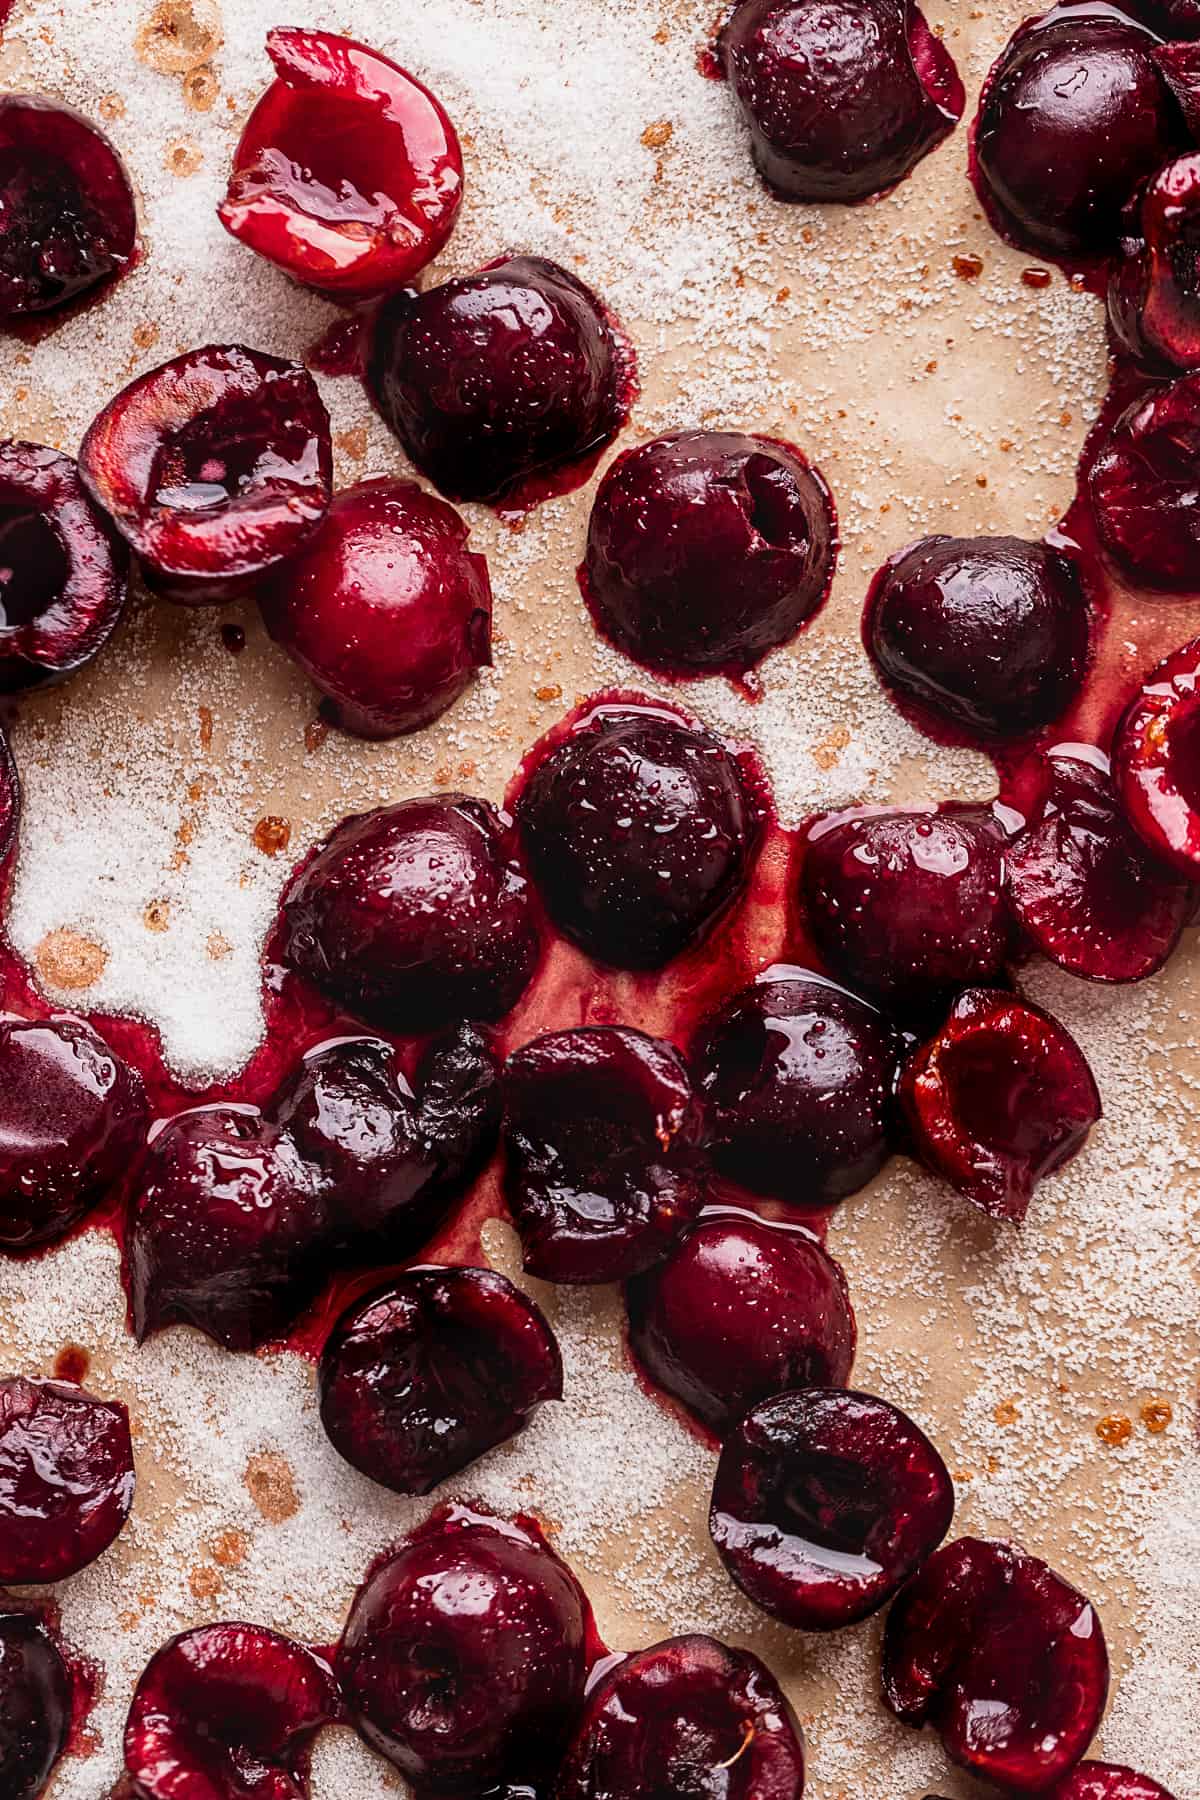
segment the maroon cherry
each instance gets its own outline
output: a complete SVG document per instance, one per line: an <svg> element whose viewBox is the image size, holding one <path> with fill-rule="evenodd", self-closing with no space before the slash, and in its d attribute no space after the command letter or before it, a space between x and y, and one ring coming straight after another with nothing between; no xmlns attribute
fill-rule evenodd
<svg viewBox="0 0 1200 1800"><path fill-rule="evenodd" d="M1157 1782L1124 1766L1089 1761L1079 1764L1063 1782L1052 1789L1045 1800L1173 1800L1173 1796Z"/></svg>
<svg viewBox="0 0 1200 1800"><path fill-rule="evenodd" d="M1200 495L1194 477L1195 462L1200 455L1200 374L1187 376L1135 402L1116 420L1088 473L1088 494L1103 547L1131 581L1149 589L1190 594L1200 592Z"/></svg>
<svg viewBox="0 0 1200 1800"><path fill-rule="evenodd" d="M1123 241L1123 256L1113 266L1108 289L1108 315L1117 343L1145 363L1187 371L1200 367L1200 155L1192 153L1169 163L1150 180L1141 196L1137 216L1138 236Z"/></svg>
<svg viewBox="0 0 1200 1800"><path fill-rule="evenodd" d="M388 299L373 322L368 381L382 415L415 464L451 499L492 499L509 494L530 476L571 463L610 440L624 423L630 376L610 319L597 296L567 270L544 258L515 256L421 293L403 292Z"/></svg>
<svg viewBox="0 0 1200 1800"><path fill-rule="evenodd" d="M245 593L305 543L325 514L330 501L332 458L329 419L313 379L302 366L234 344L196 349L142 375L111 400L87 430L80 451L80 474L92 498L112 519L137 556L148 585L166 598L190 604L214 603Z"/></svg>
<svg viewBox="0 0 1200 1800"><path fill-rule="evenodd" d="M318 1375L322 1425L339 1453L359 1471L396 1492L423 1495L523 1428L540 1404L562 1398L562 1363L556 1340L540 1309L500 1273L482 1268L413 1268L345 1310L326 1343Z"/></svg>
<svg viewBox="0 0 1200 1800"><path fill-rule="evenodd" d="M770 1671L754 1655L699 1633L669 1639L620 1659L590 1685L583 1714L553 1788L554 1800L648 1800L649 1796L699 1800L801 1800L805 1771L804 1743L798 1719Z"/></svg>
<svg viewBox="0 0 1200 1800"><path fill-rule="evenodd" d="M1018 1222L1025 1217L1036 1183L1077 1155L1102 1110L1099 1093L1084 1054L1065 1028L1046 1013L1004 990L973 988L958 995L940 1032L915 1055L904 1072L900 1091L918 1156L989 1215Z"/></svg>
<svg viewBox="0 0 1200 1800"><path fill-rule="evenodd" d="M1113 743L1113 774L1117 792L1127 817L1151 852L1194 882L1200 880L1200 638L1172 653L1148 676L1124 714Z"/></svg>
<svg viewBox="0 0 1200 1800"><path fill-rule="evenodd" d="M702 1112L682 1057L671 1045L630 1028L601 1026L544 1034L508 1058L504 1072L506 1198L522 1241L524 1268L541 1279L575 1284L620 1280L661 1260L699 1209L705 1197L698 1158L703 1132Z"/></svg>
<svg viewBox="0 0 1200 1800"><path fill-rule="evenodd" d="M712 734L648 703L597 705L574 722L535 762L522 786L514 812L522 849L544 904L561 932L596 960L624 968L658 968L702 940L746 886L761 827L758 807L730 750Z"/></svg>
<svg viewBox="0 0 1200 1800"><path fill-rule="evenodd" d="M10 318L50 311L113 279L128 266L136 247L136 214L132 190L119 154L106 136L73 109L34 95L10 93L0 96L0 314Z"/></svg>
<svg viewBox="0 0 1200 1800"><path fill-rule="evenodd" d="M1088 661L1090 612L1077 569L1067 557L1044 544L1006 537L962 539L939 535L918 541L892 557L875 577L864 614L864 640L884 684L934 719L983 740L1012 739L1045 727L1064 712L1081 685Z"/></svg>
<svg viewBox="0 0 1200 1800"><path fill-rule="evenodd" d="M754 162L775 196L789 201L850 203L896 185L953 129L964 109L964 92L951 56L911 0L838 0L815 7L809 0L742 0L723 32L721 43L728 76L749 128Z"/></svg>
<svg viewBox="0 0 1200 1800"><path fill-rule="evenodd" d="M843 1385L850 1375L856 1342L856 1326L843 1271L806 1230L771 1223L735 1209L718 1209L700 1218L665 1262L629 1283L627 1293L631 1347L650 1378L716 1433L724 1435L753 1404L785 1389Z"/></svg>
<svg viewBox="0 0 1200 1800"><path fill-rule="evenodd" d="M732 998L705 1025L691 1058L707 1113L710 1155L720 1173L756 1194L802 1210L826 1206L858 1190L878 1172L893 1148L900 1045L893 1028L876 1009L808 970L778 964Z"/></svg>
<svg viewBox="0 0 1200 1800"><path fill-rule="evenodd" d="M882 1399L836 1387L778 1394L754 1407L725 1439L713 1490L709 1531L732 1580L759 1606L791 1627L828 1631L852 1624L879 1610L944 1538L954 1514L954 1492L949 1473L933 1444L908 1416Z"/></svg>
<svg viewBox="0 0 1200 1800"><path fill-rule="evenodd" d="M365 738L385 738L423 728L443 713L463 691L477 667L489 664L492 599L486 560L468 549L468 527L449 505L410 482L378 477L337 493L320 528L307 546L258 592L267 629L327 696L326 710L341 727Z"/></svg>
<svg viewBox="0 0 1200 1800"><path fill-rule="evenodd" d="M74 1686L65 1661L42 1620L34 1610L18 1610L10 1600L0 1604L0 1789L8 1800L39 1800L70 1735L74 1706Z"/></svg>
<svg viewBox="0 0 1200 1800"><path fill-rule="evenodd" d="M130 1511L134 1488L134 1469L128 1417L124 1404L102 1400L71 1384L14 1377L0 1378L0 1582L15 1584L59 1582L79 1572L107 1550L121 1530Z"/></svg>
<svg viewBox="0 0 1200 1800"><path fill-rule="evenodd" d="M119 1180L142 1139L148 1117L141 1078L82 1020L66 1017L37 1020L0 1016L0 1247L16 1251L59 1238Z"/></svg>
<svg viewBox="0 0 1200 1800"><path fill-rule="evenodd" d="M170 1640L152 1658L137 1683L125 1728L124 1757L136 1800L306 1800L308 1753L315 1734L338 1714L336 1688L328 1665L310 1650L259 1625L223 1622L190 1630Z"/></svg>
<svg viewBox="0 0 1200 1800"><path fill-rule="evenodd" d="M888 1617L883 1644L883 1692L886 1703L905 1724L935 1726L952 1761L1015 1794L1041 1793L1073 1768L1092 1739L1104 1709L1108 1688L1108 1656L1099 1619L1088 1601L1043 1562L1006 1544L966 1537L938 1549L898 1597Z"/></svg>
<svg viewBox="0 0 1200 1800"><path fill-rule="evenodd" d="M338 1652L337 1669L349 1713L359 1733L418 1789L479 1793L498 1784L536 1780L550 1770L582 1700L587 1658L588 1603L570 1570L553 1554L535 1525L482 1516L462 1509L439 1508L419 1531L378 1563L354 1600Z"/></svg>
<svg viewBox="0 0 1200 1800"><path fill-rule="evenodd" d="M731 432L691 431L655 439L618 457L601 482L591 513L586 558L579 572L581 588L598 629L635 661L673 676L743 672L795 635L827 599L836 559L836 523L831 495L821 475L791 445Z"/></svg>

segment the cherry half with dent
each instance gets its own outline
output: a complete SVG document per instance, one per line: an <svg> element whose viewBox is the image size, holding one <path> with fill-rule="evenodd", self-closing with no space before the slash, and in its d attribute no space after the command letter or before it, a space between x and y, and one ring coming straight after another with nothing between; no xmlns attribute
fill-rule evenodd
<svg viewBox="0 0 1200 1800"><path fill-rule="evenodd" d="M1200 493L1194 475L1200 452L1200 375L1185 375L1167 387L1156 387L1128 407L1115 422L1094 459L1087 477L1088 497L1103 548L1122 573L1135 585L1166 594L1200 594Z"/></svg>
<svg viewBox="0 0 1200 1800"><path fill-rule="evenodd" d="M425 87L387 57L347 37L316 30L278 28L267 33L266 48L277 75L252 112L236 148L226 197L216 210L227 231L295 279L336 299L358 302L405 285L441 251L453 228L463 196L463 163L458 137L443 107Z"/></svg>
<svg viewBox="0 0 1200 1800"><path fill-rule="evenodd" d="M39 1800L69 1739L75 1703L73 1678L59 1648L39 1613L0 1598L0 1789L7 1800Z"/></svg>
<svg viewBox="0 0 1200 1800"><path fill-rule="evenodd" d="M1050 1791L1044 1800L1173 1800L1173 1796L1156 1781L1125 1766L1089 1761L1078 1764L1068 1777Z"/></svg>
<svg viewBox="0 0 1200 1800"><path fill-rule="evenodd" d="M826 1631L853 1624L880 1610L947 1535L954 1513L954 1488L945 1465L933 1444L908 1416L880 1398L841 1388L813 1388L775 1395L751 1409L724 1441L713 1490L709 1528L720 1558L737 1586L761 1609L796 1629Z"/></svg>
<svg viewBox="0 0 1200 1800"><path fill-rule="evenodd" d="M1137 235L1123 240L1122 254L1112 265L1107 294L1108 319L1118 346L1151 367L1188 371L1200 368L1200 154L1193 152L1172 161L1154 175L1141 194L1136 213Z"/></svg>
<svg viewBox="0 0 1200 1800"><path fill-rule="evenodd" d="M134 1469L128 1414L122 1402L102 1400L71 1383L0 1377L0 1582L7 1584L50 1583L65 1580L96 1560L116 1540L130 1512L134 1489Z"/></svg>
<svg viewBox="0 0 1200 1800"><path fill-rule="evenodd" d="M1126 816L1153 855L1194 883L1200 881L1200 638L1174 651L1150 673L1126 710L1114 738L1112 756L1114 784Z"/></svg>

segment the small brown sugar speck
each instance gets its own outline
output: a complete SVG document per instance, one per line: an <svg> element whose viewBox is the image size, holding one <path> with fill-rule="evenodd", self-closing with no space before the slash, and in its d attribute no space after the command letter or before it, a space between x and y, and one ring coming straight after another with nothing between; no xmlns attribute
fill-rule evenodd
<svg viewBox="0 0 1200 1800"><path fill-rule="evenodd" d="M984 266L983 259L975 255L955 255L952 260L952 265L954 273L959 279L971 281L976 279L982 274Z"/></svg>
<svg viewBox="0 0 1200 1800"><path fill-rule="evenodd" d="M188 178L199 170L203 162L203 153L199 146L187 139L175 139L168 144L164 156L164 165L168 172L179 178Z"/></svg>
<svg viewBox="0 0 1200 1800"><path fill-rule="evenodd" d="M188 1580L189 1588L194 1598L200 1601L212 1600L219 1594L224 1584L222 1577L217 1570L208 1565L200 1564L191 1569Z"/></svg>
<svg viewBox="0 0 1200 1800"><path fill-rule="evenodd" d="M198 709L200 747L205 751L211 747L213 735L213 715L211 709L205 705L201 705Z"/></svg>
<svg viewBox="0 0 1200 1800"><path fill-rule="evenodd" d="M1024 269L1021 275L1021 280L1026 286L1037 290L1044 289L1049 286L1052 280L1052 273L1047 269L1035 265Z"/></svg>
<svg viewBox="0 0 1200 1800"><path fill-rule="evenodd" d="M68 990L82 990L94 984L104 972L109 955L103 947L70 928L58 928L45 935L34 952L34 961L40 977L48 986Z"/></svg>
<svg viewBox="0 0 1200 1800"><path fill-rule="evenodd" d="M353 461L362 461L366 457L368 446L368 434L366 428L358 426L336 434L334 438L335 446Z"/></svg>
<svg viewBox="0 0 1200 1800"><path fill-rule="evenodd" d="M667 120L661 120L648 125L641 134L641 141L644 146L651 149L660 149L670 142L673 135L673 124Z"/></svg>
<svg viewBox="0 0 1200 1800"><path fill-rule="evenodd" d="M1108 1415L1096 1424L1096 1436L1109 1448L1119 1447L1128 1441L1132 1433L1132 1422L1128 1417L1121 1415Z"/></svg>
<svg viewBox="0 0 1200 1800"><path fill-rule="evenodd" d="M143 914L143 922L147 930L158 933L166 932L169 928L170 914L170 904L166 899L158 898L147 904Z"/></svg>
<svg viewBox="0 0 1200 1800"><path fill-rule="evenodd" d="M329 727L322 719L313 719L306 724L304 732L304 743L306 751L314 754L324 743L329 734Z"/></svg>
<svg viewBox="0 0 1200 1800"><path fill-rule="evenodd" d="M244 1482L254 1504L262 1516L270 1523L281 1523L295 1515L299 1510L300 1503L296 1491L292 1469L286 1459L276 1452L262 1452L251 1457L246 1466Z"/></svg>
<svg viewBox="0 0 1200 1800"><path fill-rule="evenodd" d="M211 62L223 40L219 10L216 0L160 0L143 19L135 34L134 49L138 58L159 73L182 75Z"/></svg>
<svg viewBox="0 0 1200 1800"><path fill-rule="evenodd" d="M185 102L192 111L205 112L211 110L219 94L219 84L212 67L202 66L187 72L182 83L182 91Z"/></svg>
<svg viewBox="0 0 1200 1800"><path fill-rule="evenodd" d="M276 856L286 849L290 841L292 827L289 820L273 815L266 815L257 822L252 835L255 847L263 854L272 857Z"/></svg>
<svg viewBox="0 0 1200 1800"><path fill-rule="evenodd" d="M119 94L110 93L102 96L98 104L98 109L102 117L109 122L125 116L125 102Z"/></svg>
<svg viewBox="0 0 1200 1800"><path fill-rule="evenodd" d="M536 688L536 698L543 703L549 703L561 699L562 691L561 686L557 684L548 684Z"/></svg>
<svg viewBox="0 0 1200 1800"><path fill-rule="evenodd" d="M221 1533L211 1546L211 1553L215 1562L226 1568L236 1568L244 1562L249 1548L249 1540L243 1532L230 1528Z"/></svg>
<svg viewBox="0 0 1200 1800"><path fill-rule="evenodd" d="M836 766L840 759L840 753L851 743L851 734L845 726L834 727L827 736L813 747L811 753L813 760L822 771L828 771Z"/></svg>
<svg viewBox="0 0 1200 1800"><path fill-rule="evenodd" d="M1170 1402L1160 1399L1154 1399L1144 1403L1140 1410L1140 1417L1147 1431L1156 1435L1161 1433L1167 1429L1173 1419L1173 1409Z"/></svg>
<svg viewBox="0 0 1200 1800"><path fill-rule="evenodd" d="M1009 1398L997 1404L993 1411L994 1420L998 1426L1007 1427L1016 1423L1020 1415L1019 1403L1013 1398Z"/></svg>
<svg viewBox="0 0 1200 1800"><path fill-rule="evenodd" d="M215 931L208 936L206 943L207 954L213 961L222 960L231 954L233 947L225 937L219 932Z"/></svg>
<svg viewBox="0 0 1200 1800"><path fill-rule="evenodd" d="M132 335L134 344L138 349L145 350L152 348L159 338L159 325L153 321L144 321L135 326Z"/></svg>

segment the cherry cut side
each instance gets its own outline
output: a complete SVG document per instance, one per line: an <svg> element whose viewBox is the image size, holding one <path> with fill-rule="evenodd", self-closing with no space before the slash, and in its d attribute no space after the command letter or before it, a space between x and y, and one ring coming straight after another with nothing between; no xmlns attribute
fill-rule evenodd
<svg viewBox="0 0 1200 1800"><path fill-rule="evenodd" d="M1193 152L1169 163L1150 180L1140 194L1136 214L1136 231L1122 240L1122 255L1113 263L1107 297L1109 323L1117 344L1150 368L1189 371L1200 368L1200 155Z"/></svg>
<svg viewBox="0 0 1200 1800"><path fill-rule="evenodd" d="M458 138L444 109L424 86L384 55L352 39L321 31L279 27L267 33L266 48L277 75L252 112L235 151L228 191L217 212L226 230L297 280L337 299L360 301L405 285L438 254L452 231L462 199L463 167Z"/></svg>
<svg viewBox="0 0 1200 1800"><path fill-rule="evenodd" d="M134 1467L128 1415L123 1403L102 1400L69 1383L12 1377L0 1378L0 1582L7 1584L48 1583L65 1580L96 1560L115 1541L129 1514L134 1492Z"/></svg>
<svg viewBox="0 0 1200 1800"><path fill-rule="evenodd" d="M1126 577L1139 586L1169 594L1200 594L1200 496L1195 479L1196 460L1200 455L1200 374L1183 376L1168 387L1156 387L1130 405L1111 427L1088 471L1087 492L1103 549Z"/></svg>
<svg viewBox="0 0 1200 1800"><path fill-rule="evenodd" d="M73 1678L55 1640L37 1611L6 1599L0 1601L0 1789L8 1800L39 1800L70 1737L75 1699Z"/></svg>
<svg viewBox="0 0 1200 1800"><path fill-rule="evenodd" d="M1113 744L1113 775L1117 794L1131 824L1152 854L1193 882L1200 881L1200 638L1171 653L1147 678L1122 717Z"/></svg>
<svg viewBox="0 0 1200 1800"><path fill-rule="evenodd" d="M1078 1764L1068 1777L1051 1791L1046 1800L1173 1800L1173 1796L1156 1781L1125 1766L1090 1761Z"/></svg>

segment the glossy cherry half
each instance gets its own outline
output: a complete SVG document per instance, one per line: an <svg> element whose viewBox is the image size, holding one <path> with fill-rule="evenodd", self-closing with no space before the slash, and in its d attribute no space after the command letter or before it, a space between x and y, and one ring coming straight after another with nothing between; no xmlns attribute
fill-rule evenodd
<svg viewBox="0 0 1200 1800"><path fill-rule="evenodd" d="M124 1404L100 1399L71 1384L13 1376L0 1379L0 1581L7 1584L52 1583L76 1574L107 1550L124 1526L134 1495L134 1469L128 1415Z"/></svg>
<svg viewBox="0 0 1200 1800"><path fill-rule="evenodd" d="M60 1650L38 1613L0 1601L0 1789L7 1800L39 1800L69 1739L74 1707L74 1683Z"/></svg>
<svg viewBox="0 0 1200 1800"><path fill-rule="evenodd" d="M1124 349L1148 364L1188 371L1200 367L1200 156L1194 152L1170 162L1149 181L1141 195L1137 215L1137 235L1123 240L1121 258L1114 263L1108 285L1108 316L1115 338Z"/></svg>
<svg viewBox="0 0 1200 1800"><path fill-rule="evenodd" d="M1200 638L1172 653L1149 675L1125 712L1113 743L1113 775L1117 793L1131 824L1154 855L1193 882L1200 881Z"/></svg>
<svg viewBox="0 0 1200 1800"><path fill-rule="evenodd" d="M1139 586L1167 593L1200 594L1200 495L1193 475L1200 453L1200 375L1189 375L1136 399L1114 423L1093 461L1087 479L1088 496L1103 548L1129 580Z"/></svg>
<svg viewBox="0 0 1200 1800"><path fill-rule="evenodd" d="M1090 1761L1078 1764L1065 1781L1053 1788L1046 1800L1173 1800L1173 1796L1156 1781L1125 1766Z"/></svg>

